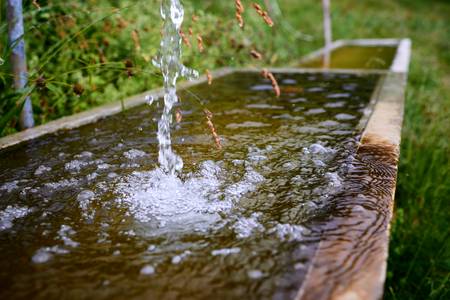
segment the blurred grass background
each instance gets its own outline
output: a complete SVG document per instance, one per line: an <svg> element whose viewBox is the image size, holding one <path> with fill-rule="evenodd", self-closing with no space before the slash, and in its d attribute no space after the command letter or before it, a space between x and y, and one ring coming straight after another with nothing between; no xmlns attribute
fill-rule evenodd
<svg viewBox="0 0 450 300"><path fill-rule="evenodd" d="M392 228L385 299L450 299L450 79L450 2L443 0L336 0L332 2L333 39L352 38L393 38L410 37L413 42L413 53L407 91L395 212ZM34 88L31 95L37 124L43 123L162 85L161 76L150 62L159 47L160 25L158 0L137 1L127 0L46 1L40 0L40 11L29 1L24 1L27 51L30 74L30 87ZM197 68L201 73L224 66L238 66L256 64L249 57L249 51L254 48L264 54L264 59L257 65L294 66L301 56L323 45L321 1L315 0L279 0L283 16L275 19L276 26L269 29L249 7L244 14L246 25L242 32L234 21L234 1L196 0L184 0L186 14L183 31L189 38L192 47L184 47L184 64ZM0 16L0 57L6 61L0 68L0 118L6 121L0 135L10 134L17 130L16 115L8 114L16 105L18 94L11 89L11 77L9 70L4 7ZM202 34L206 50L200 54L196 45L196 34ZM192 19L193 14L199 17L195 23ZM189 26L194 36L189 35ZM251 2L243 0L244 5Z"/></svg>

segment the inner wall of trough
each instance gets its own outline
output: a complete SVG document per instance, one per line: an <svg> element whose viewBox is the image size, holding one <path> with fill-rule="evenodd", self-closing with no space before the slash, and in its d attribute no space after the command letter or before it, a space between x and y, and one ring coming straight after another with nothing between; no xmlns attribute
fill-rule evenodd
<svg viewBox="0 0 450 300"><path fill-rule="evenodd" d="M397 52L397 46L353 46L349 45L336 48L331 53L329 68L334 69L389 69ZM306 68L319 68L323 67L323 57L318 57L310 61L302 63L299 67Z"/></svg>

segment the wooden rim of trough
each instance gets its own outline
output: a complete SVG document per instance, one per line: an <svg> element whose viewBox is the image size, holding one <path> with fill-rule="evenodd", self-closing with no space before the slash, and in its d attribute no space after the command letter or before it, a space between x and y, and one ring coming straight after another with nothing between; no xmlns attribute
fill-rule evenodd
<svg viewBox="0 0 450 300"><path fill-rule="evenodd" d="M307 275L297 295L295 300L307 300L334 299L338 300L369 299L380 299L383 295L387 264L390 223L392 217L399 155L406 83L411 51L411 42L408 38L401 40L389 40L377 44L375 40L337 41L333 48L349 45L398 45L396 56L389 71L382 75L369 104L371 112L362 135L351 169L346 179L349 188L336 196L334 200L342 214L336 213L328 224L324 225L322 236ZM309 56L308 60L323 56L322 49ZM338 233L343 231L347 234L345 239L340 238Z"/></svg>
<svg viewBox="0 0 450 300"><path fill-rule="evenodd" d="M273 73L316 73L320 72L354 74L380 74L380 79L358 128L364 129L353 163L354 169L349 171L349 183L355 190L364 189L368 193L362 196L351 189L338 195L334 199L337 208L337 214L331 218L331 222L324 225L322 236L305 279L296 296L296 300L323 299L349 300L358 299L380 299L383 294L383 286L385 281L389 238L389 226L392 214L397 172L404 103L404 95L411 50L411 41L407 39L368 39L363 40L339 40L332 44L331 50L348 45L375 46L397 46L397 53L389 70L333 69L269 68ZM122 103L118 101L80 113L53 121L0 139L0 151L60 130L68 130L92 123L122 111ZM145 96L161 97L164 91L160 88L123 100L125 110L145 103ZM259 69L239 68L222 68L211 73L216 78L235 72L259 72ZM187 88L208 81L205 75L196 80L178 84L179 89ZM302 61L312 60L323 55L325 49L320 49L305 57ZM337 238L335 233L345 227L346 239ZM370 180L361 180L361 173L366 174ZM340 211L346 211L346 216L339 215ZM359 174L354 179L352 172Z"/></svg>

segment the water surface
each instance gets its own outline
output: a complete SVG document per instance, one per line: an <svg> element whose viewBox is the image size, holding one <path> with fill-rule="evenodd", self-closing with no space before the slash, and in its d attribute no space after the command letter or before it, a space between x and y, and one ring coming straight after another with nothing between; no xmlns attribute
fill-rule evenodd
<svg viewBox="0 0 450 300"><path fill-rule="evenodd" d="M378 78L374 75L328 74L275 74L281 88L281 98L275 98L270 82L255 73L235 73L215 80L212 85L203 84L179 93L182 121L172 127L173 148L185 160L181 178L167 175L158 168L156 126L161 107L144 105L80 128L51 135L0 152L0 299L27 298L50 299L62 298L131 299L236 299L244 297L254 299L292 299L302 282L321 235L313 225L327 220L330 196L341 190L361 130L360 121ZM206 106L214 114L213 122L222 140L223 150L217 150L210 134L203 111Z"/></svg>
<svg viewBox="0 0 450 300"><path fill-rule="evenodd" d="M398 47L390 46L344 46L333 50L331 53L330 62L330 69L389 69L395 56ZM320 58L301 64L300 67L307 68L323 68L323 59L321 56Z"/></svg>

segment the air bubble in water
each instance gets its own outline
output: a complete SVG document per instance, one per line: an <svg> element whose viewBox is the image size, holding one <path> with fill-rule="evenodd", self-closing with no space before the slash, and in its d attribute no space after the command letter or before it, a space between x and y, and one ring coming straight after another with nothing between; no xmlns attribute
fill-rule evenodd
<svg viewBox="0 0 450 300"><path fill-rule="evenodd" d="M33 262L37 264L45 263L49 261L53 256L53 254L48 251L47 251L44 249L40 249L33 255L32 260Z"/></svg>
<svg viewBox="0 0 450 300"><path fill-rule="evenodd" d="M143 275L147 275L145 276L151 275L155 273L155 269L154 267L150 265L147 265L142 268L141 267L140 274Z"/></svg>
<svg viewBox="0 0 450 300"><path fill-rule="evenodd" d="M263 277L264 275L264 273L262 271L258 270L249 270L247 273L249 278L254 279L259 279Z"/></svg>
<svg viewBox="0 0 450 300"><path fill-rule="evenodd" d="M226 256L232 254L236 254L240 252L240 248L236 247L234 248L226 248L214 250L210 253L214 256L218 256L220 255L222 256Z"/></svg>

